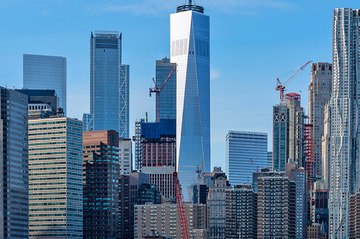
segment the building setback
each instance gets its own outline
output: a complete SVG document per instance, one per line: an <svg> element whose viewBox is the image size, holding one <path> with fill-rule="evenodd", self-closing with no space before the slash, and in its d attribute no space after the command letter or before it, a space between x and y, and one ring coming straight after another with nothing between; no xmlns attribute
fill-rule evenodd
<svg viewBox="0 0 360 239"><path fill-rule="evenodd" d="M83 226L84 232L83 238L120 238L119 231L120 210L119 197L120 164L119 157L119 136L117 132L112 130L105 130L101 131L83 132Z"/></svg>
<svg viewBox="0 0 360 239"><path fill-rule="evenodd" d="M267 133L250 132L234 131L229 131L226 137L226 157L225 172L229 179L230 185L247 184L251 184L252 180L252 176L253 172L259 171L261 169L267 167Z"/></svg>
<svg viewBox="0 0 360 239"><path fill-rule="evenodd" d="M0 130L0 177L1 175L0 186L1 190L0 195L0 238L12 238L17 239L29 237L28 224L29 224L28 189L28 126L27 119L28 115L27 102L27 96L15 91L0 87L0 103L1 107Z"/></svg>
<svg viewBox="0 0 360 239"><path fill-rule="evenodd" d="M290 181L284 172L265 172L260 176L258 178L258 186L257 209L257 239L270 238L280 238L287 239L296 238L296 186L294 181Z"/></svg>
<svg viewBox="0 0 360 239"><path fill-rule="evenodd" d="M119 32L105 31L96 31L91 33L90 60L90 112L94 117L94 130L114 130L118 132L121 138L129 138L129 65L122 65L122 46L121 44L122 36Z"/></svg>
<svg viewBox="0 0 360 239"><path fill-rule="evenodd" d="M51 90L55 90L56 94L59 98L58 107L64 108L63 109L66 114L67 106L67 89L66 87L67 83L67 79L66 58L58 56L50 56L27 54L23 54L23 88L26 89Z"/></svg>
<svg viewBox="0 0 360 239"><path fill-rule="evenodd" d="M190 185L197 181L197 176L195 172L199 169L203 172L210 172L210 29L210 23L209 16L204 14L204 8L200 6L194 5L189 0L189 4L177 7L177 12L170 15L170 51L171 53L170 62L177 64L176 77L176 120L177 124L176 133L176 165L179 177L184 193L185 199L188 199L188 192Z"/></svg>
<svg viewBox="0 0 360 239"><path fill-rule="evenodd" d="M360 184L360 156L359 152L360 148L360 136L359 131L360 121L359 117L360 111L358 87L360 76L358 71L360 44L360 9L340 8L334 9L333 28L333 67L332 90L330 104L330 178L329 209L329 238L349 238L349 199L350 195L355 194L359 188Z"/></svg>
<svg viewBox="0 0 360 239"><path fill-rule="evenodd" d="M82 173L82 122L76 119L68 118L60 115L47 118L29 118L29 206L30 210L29 217L29 224L30 238L83 238L83 202Z"/></svg>

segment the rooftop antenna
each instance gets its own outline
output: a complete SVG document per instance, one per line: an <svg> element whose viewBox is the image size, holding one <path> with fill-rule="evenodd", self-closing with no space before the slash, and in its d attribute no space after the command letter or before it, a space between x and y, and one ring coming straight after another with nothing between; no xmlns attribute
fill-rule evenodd
<svg viewBox="0 0 360 239"><path fill-rule="evenodd" d="M192 5L192 0L189 0L189 5Z"/></svg>

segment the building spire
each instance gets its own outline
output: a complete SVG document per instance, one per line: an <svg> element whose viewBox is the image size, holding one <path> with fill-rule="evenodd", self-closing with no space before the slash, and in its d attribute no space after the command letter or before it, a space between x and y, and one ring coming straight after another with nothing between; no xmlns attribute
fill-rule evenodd
<svg viewBox="0 0 360 239"><path fill-rule="evenodd" d="M191 10L192 11L203 13L204 13L204 8L195 4L193 4L193 0L188 0L188 4L185 3L185 5L179 6L177 8L177 12L182 12Z"/></svg>

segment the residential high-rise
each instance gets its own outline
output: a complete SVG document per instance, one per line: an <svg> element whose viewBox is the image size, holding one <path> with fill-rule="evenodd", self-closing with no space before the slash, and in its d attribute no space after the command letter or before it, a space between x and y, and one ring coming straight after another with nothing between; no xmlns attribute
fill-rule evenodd
<svg viewBox="0 0 360 239"><path fill-rule="evenodd" d="M132 171L132 143L131 139L125 139L121 138L119 141L119 152L120 170L120 174L123 175L129 175Z"/></svg>
<svg viewBox="0 0 360 239"><path fill-rule="evenodd" d="M257 239L270 238L296 238L296 186L294 181L290 181L284 172L263 172L263 174L258 177L258 187L257 210L257 226L258 224L257 235Z"/></svg>
<svg viewBox="0 0 360 239"><path fill-rule="evenodd" d="M135 153L135 170L139 172L141 172L142 168L142 155L141 136L141 124L145 122L145 119L135 120L135 134L132 139L134 141Z"/></svg>
<svg viewBox="0 0 360 239"><path fill-rule="evenodd" d="M176 163L175 157L176 137L176 123L175 119L160 119L160 121L151 123L141 123L141 131L142 165L142 172L148 174L150 178L150 183L156 185L165 201L171 201L175 199L174 177L173 175L175 171Z"/></svg>
<svg viewBox="0 0 360 239"><path fill-rule="evenodd" d="M287 106L285 102L280 102L280 104L273 107L273 158L272 156L273 162L273 171L285 171L285 166L288 162L289 154L289 148L288 144L289 136L289 111Z"/></svg>
<svg viewBox="0 0 360 239"><path fill-rule="evenodd" d="M360 133L358 129L360 125L360 120L359 116L360 112L358 85L360 78L358 63L360 59L360 9L340 8L334 10L333 29L333 67L332 90L330 104L330 181L329 208L329 238L349 238L349 197L357 192L360 185L360 168Z"/></svg>
<svg viewBox="0 0 360 239"><path fill-rule="evenodd" d="M0 238L28 238L29 234L28 227L29 220L28 193L28 126L27 120L28 114L27 104L28 100L27 96L15 91L0 87L0 141L0 171L1 181L0 186L1 190L0 197Z"/></svg>
<svg viewBox="0 0 360 239"><path fill-rule="evenodd" d="M120 170L119 151L119 137L117 132L112 130L104 130L100 131L84 132L83 135L83 238L120 238L119 225L120 216L119 191Z"/></svg>
<svg viewBox="0 0 360 239"><path fill-rule="evenodd" d="M177 64L176 79L176 119L177 123L176 134L176 162L179 179L183 189L186 198L188 190L191 184L197 182L197 177L196 173L197 167L203 172L210 171L210 46L210 29L209 25L210 21L209 16L205 15L203 7L195 5L190 1L188 5L179 6L176 13L170 15L170 50L171 54L170 61Z"/></svg>
<svg viewBox="0 0 360 239"><path fill-rule="evenodd" d="M360 232L359 228L360 222L360 192L358 192L355 194L350 196L349 205L350 208L349 213L349 239L355 239L360 238Z"/></svg>
<svg viewBox="0 0 360 239"><path fill-rule="evenodd" d="M23 89L32 89L55 90L56 94L59 98L59 101L57 105L63 109L66 114L67 107L67 102L66 83L67 79L66 58L58 56L47 56L41 55L23 54Z"/></svg>
<svg viewBox="0 0 360 239"><path fill-rule="evenodd" d="M329 63L323 63L313 63L311 66L311 78L310 83L308 89L308 108L309 124L313 125L314 152L314 175L323 177L322 170L322 137L324 133L324 113L325 107L329 102L331 94L332 72L332 65Z"/></svg>
<svg viewBox="0 0 360 239"><path fill-rule="evenodd" d="M257 194L252 190L251 185L236 185L233 190L228 190L226 200L226 225L225 238L230 239L236 239L240 238L245 239L252 239L257 237Z"/></svg>
<svg viewBox="0 0 360 239"><path fill-rule="evenodd" d="M47 118L29 118L29 206L30 210L29 217L29 230L30 238L83 238L83 188L82 183L83 179L82 162L82 122L76 119L68 118L61 115Z"/></svg>
<svg viewBox="0 0 360 239"><path fill-rule="evenodd" d="M161 88L168 76L172 73L165 86L161 91L159 101L157 98L156 102L160 102L159 106L160 110L156 109L156 112L160 111L160 115L155 117L157 122L161 119L176 119L176 70L173 71L174 67L176 67L176 63L170 63L170 59L166 58L156 61L156 87Z"/></svg>
<svg viewBox="0 0 360 239"><path fill-rule="evenodd" d="M230 185L247 184L251 184L252 180L252 176L253 172L259 171L263 168L267 167L267 133L249 132L233 131L229 131L226 137L226 155L225 172L229 179Z"/></svg>
<svg viewBox="0 0 360 239"><path fill-rule="evenodd" d="M122 46L121 44L122 36L119 32L105 31L96 31L91 33L90 80L90 112L94 117L94 130L114 130L118 132L121 138L129 138L129 65L122 65Z"/></svg>

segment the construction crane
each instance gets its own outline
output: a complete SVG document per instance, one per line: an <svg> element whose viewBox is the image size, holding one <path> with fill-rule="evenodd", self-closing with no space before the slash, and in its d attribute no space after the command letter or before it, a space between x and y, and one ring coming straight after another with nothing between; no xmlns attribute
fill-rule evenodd
<svg viewBox="0 0 360 239"><path fill-rule="evenodd" d="M175 64L171 70L167 77L161 86L158 86L157 81L156 79L156 82L153 78L153 81L155 86L153 88L149 88L149 95L151 98L152 93L155 93L156 95L156 121L159 122L160 120L160 94L165 86L168 82L174 72L175 72L177 64Z"/></svg>
<svg viewBox="0 0 360 239"><path fill-rule="evenodd" d="M185 207L183 200L181 185L178 178L178 173L176 172L173 173L176 197L177 209L180 216L180 223L181 229L182 239L190 239L189 232L188 220L187 219Z"/></svg>
<svg viewBox="0 0 360 239"><path fill-rule="evenodd" d="M286 88L287 85L291 82L305 69L307 65L311 63L313 61L309 60L311 61L308 61L300 67L295 70L295 71L290 77L283 85L278 77L277 80L277 85L275 89L276 91L280 91L280 101L283 102L284 100L284 92Z"/></svg>

